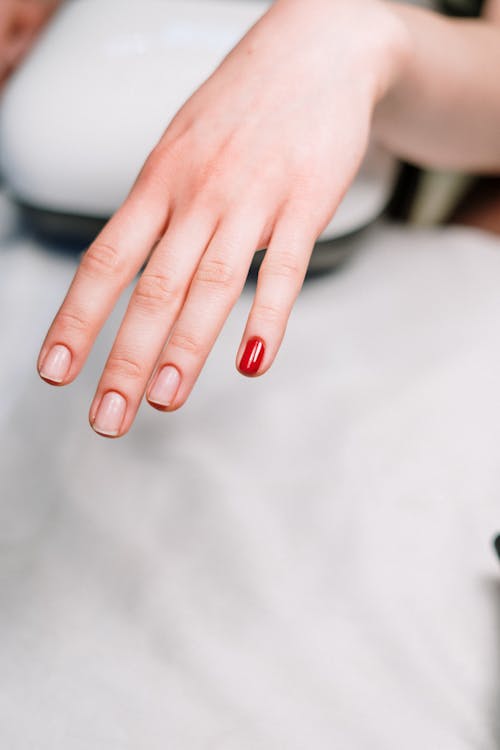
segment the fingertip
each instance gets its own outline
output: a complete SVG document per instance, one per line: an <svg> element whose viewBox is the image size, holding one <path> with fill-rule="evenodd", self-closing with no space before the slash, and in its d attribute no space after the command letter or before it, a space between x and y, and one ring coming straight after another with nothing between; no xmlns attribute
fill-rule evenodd
<svg viewBox="0 0 500 750"><path fill-rule="evenodd" d="M154 379L146 397L149 404L154 408L161 411L169 411L176 398L182 382L182 377L178 368L170 364L166 364L160 368Z"/></svg>
<svg viewBox="0 0 500 750"><path fill-rule="evenodd" d="M257 379L261 378L265 375L267 374L271 367L271 365L270 364L267 368L263 368L258 371L259 372L254 373L250 373L242 371L239 367L237 369L239 373L239 374L248 379Z"/></svg>
<svg viewBox="0 0 500 750"><path fill-rule="evenodd" d="M247 377L255 377L263 373L260 372L266 352L266 343L260 336L253 336L247 341L241 357L237 366L238 371L243 375Z"/></svg>
<svg viewBox="0 0 500 750"><path fill-rule="evenodd" d="M167 413L171 410L170 406L166 406L159 404L156 403L148 399L147 398L147 403L154 409L159 412L163 413Z"/></svg>
<svg viewBox="0 0 500 750"><path fill-rule="evenodd" d="M56 344L45 354L41 354L37 365L39 377L50 385L62 386L66 384L73 360L72 354L67 346L60 344Z"/></svg>
<svg viewBox="0 0 500 750"><path fill-rule="evenodd" d="M154 409L159 412L166 414L175 412L181 409L185 404L187 399L180 401L175 401L168 405L157 403L147 397L146 398L147 403Z"/></svg>
<svg viewBox="0 0 500 750"><path fill-rule="evenodd" d="M100 398L98 398L91 408L89 416L90 425L94 431L102 437L113 438L123 437L127 431L127 420L128 402L125 396L116 391L108 391Z"/></svg>

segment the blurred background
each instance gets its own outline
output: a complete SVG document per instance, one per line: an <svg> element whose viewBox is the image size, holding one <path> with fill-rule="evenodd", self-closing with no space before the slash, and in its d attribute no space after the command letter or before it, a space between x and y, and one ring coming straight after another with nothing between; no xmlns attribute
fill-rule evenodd
<svg viewBox="0 0 500 750"><path fill-rule="evenodd" d="M500 411L498 181L468 175L430 174L373 150L339 215L315 251L310 275L293 315L283 349L272 371L260 381L242 379L233 366L255 286L251 277L187 405L179 413L163 415L144 405L130 434L118 441L100 440L87 425L88 407L128 299L129 289L104 328L79 380L67 389L51 389L36 376L36 360L43 338L76 270L79 255L112 210L179 97L263 7L256 1L118 3L111 0L72 0L57 11L5 89L0 107L0 312L0 738L8 750L86 750L92 748L222 750L439 748L498 750L500 589L491 539L498 526ZM116 80L117 60L137 72L107 101L113 126L103 132L89 108ZM150 51L155 87L164 75L165 102L150 104L141 85ZM182 55L193 67L158 69L156 55ZM142 107L125 95L133 84L145 96ZM74 115L79 103L90 114L83 122ZM138 125L148 118L147 135Z"/></svg>

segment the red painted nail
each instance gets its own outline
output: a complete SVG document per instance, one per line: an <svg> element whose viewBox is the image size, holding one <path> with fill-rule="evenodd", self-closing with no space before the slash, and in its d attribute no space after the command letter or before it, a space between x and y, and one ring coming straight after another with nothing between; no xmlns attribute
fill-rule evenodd
<svg viewBox="0 0 500 750"><path fill-rule="evenodd" d="M242 374L247 375L254 375L258 372L263 360L265 352L265 343L261 338L255 337L248 341L246 348L240 362L239 369Z"/></svg>

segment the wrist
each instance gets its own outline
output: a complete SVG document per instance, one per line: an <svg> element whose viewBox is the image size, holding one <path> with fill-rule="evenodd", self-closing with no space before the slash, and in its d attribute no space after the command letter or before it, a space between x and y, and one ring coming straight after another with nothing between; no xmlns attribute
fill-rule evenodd
<svg viewBox="0 0 500 750"><path fill-rule="evenodd" d="M374 39L374 69L375 73L374 108L384 101L398 87L410 62L412 54L413 39L404 14L399 13L399 9L395 3L390 3L385 0L376 0L379 14L378 21L376 39Z"/></svg>
<svg viewBox="0 0 500 750"><path fill-rule="evenodd" d="M399 139L403 122L405 129L409 124L409 120L415 98L415 93L420 87L418 68L418 60L422 55L421 40L429 38L430 34L429 22L435 25L437 21L441 24L448 24L449 20L431 10L402 3L391 3L391 12L395 21L399 26L402 32L403 45L395 56L391 76L387 85L377 100L373 115L372 130L374 136L384 147L394 150L394 145Z"/></svg>
<svg viewBox="0 0 500 750"><path fill-rule="evenodd" d="M273 12L299 17L304 38L312 27L317 42L322 36L321 29L325 32L327 41L337 68L342 68L368 92L374 108L396 86L411 54L412 38L404 15L397 12L396 4L385 0L306 0L274 0Z"/></svg>

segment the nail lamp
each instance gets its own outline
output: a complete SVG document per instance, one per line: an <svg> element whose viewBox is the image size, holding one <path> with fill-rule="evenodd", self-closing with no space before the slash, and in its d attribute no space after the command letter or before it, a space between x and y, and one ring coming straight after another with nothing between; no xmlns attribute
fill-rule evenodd
<svg viewBox="0 0 500 750"><path fill-rule="evenodd" d="M69 0L54 18L23 65L10 81L0 107L0 167L11 194L26 206L60 215L108 218L122 202L148 154L175 113L272 3L256 0ZM385 208L394 184L395 162L389 155L372 146L360 174L321 240L329 240L355 231L375 219Z"/></svg>

